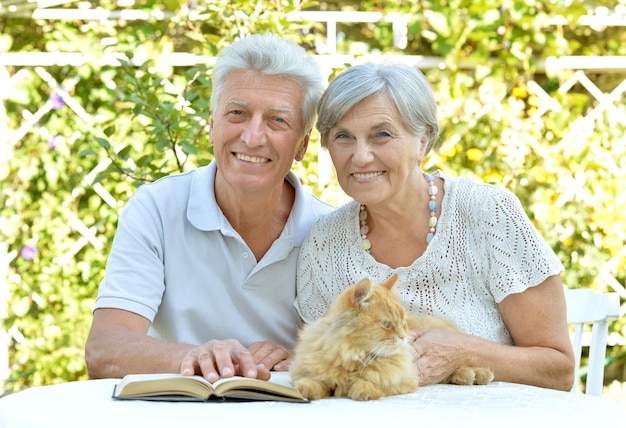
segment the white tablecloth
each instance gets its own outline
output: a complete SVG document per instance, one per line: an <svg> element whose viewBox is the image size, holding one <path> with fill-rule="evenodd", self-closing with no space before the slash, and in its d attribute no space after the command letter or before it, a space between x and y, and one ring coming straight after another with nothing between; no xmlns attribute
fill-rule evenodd
<svg viewBox="0 0 626 428"><path fill-rule="evenodd" d="M227 427L365 427L496 427L500 428L519 427L541 428L546 427L626 427L626 410L606 399L574 393L557 391L515 384L496 382L486 386L433 385L419 388L415 393L385 398L376 401L360 402L344 399L325 399L305 404L269 402L229 403L201 403L133 401L117 401L110 398L117 379L104 379L31 388L0 399L0 428L115 427L149 428L198 426Z"/></svg>

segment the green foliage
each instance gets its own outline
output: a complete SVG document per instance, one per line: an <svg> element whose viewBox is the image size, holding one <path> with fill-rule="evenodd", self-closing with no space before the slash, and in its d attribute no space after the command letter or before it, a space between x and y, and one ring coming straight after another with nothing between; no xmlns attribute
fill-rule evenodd
<svg viewBox="0 0 626 428"><path fill-rule="evenodd" d="M120 21L114 26L96 22L46 21L0 17L0 51L84 51L91 59L84 64L37 68L7 68L13 86L2 104L9 136L0 135L0 242L8 246L5 255L0 244L0 274L6 265L10 301L0 328L9 332L10 377L6 388L16 390L30 386L86 378L83 351L98 285L102 277L119 210L140 183L205 164L213 158L208 134L211 58L235 38L271 30L312 48L323 26L287 19L289 12L307 9L375 10L410 14L406 49L395 47L392 24L339 24L339 52L374 51L443 57L446 68L424 71L434 87L440 108L441 142L424 164L427 169L439 168L452 175L463 175L508 187L522 200L523 206L565 265L564 282L570 287L607 288L607 276L624 285L626 220L624 118L624 93L584 124L578 120L599 106L587 89L576 83L567 92L558 90L573 72L538 72L540 60L552 55L626 55L626 35L613 28L598 29L549 21L561 15L569 23L586 13L582 1L471 1L325 2L318 5L291 1L219 0L196 1L190 10L186 2L145 0L134 3L133 8L174 14L169 21ZM326 200L338 204L345 200L314 134L305 159L294 167L306 186ZM176 68L167 60L172 52L189 52L207 59L203 64ZM609 93L626 78L625 73L589 76L603 92ZM117 65L96 60L111 52L126 53ZM624 349L616 346L610 353L612 363L624 365ZM626 327L620 320L612 330L626 337ZM102 8L117 9L117 1L97 2ZM546 94L555 101L546 109ZM5 285L0 275L0 297Z"/></svg>
<svg viewBox="0 0 626 428"><path fill-rule="evenodd" d="M233 1L198 1L193 12L166 4L176 15L167 22L128 22L116 27L87 22L37 22L21 19L0 18L0 28L8 29L1 45L12 51L75 51L77 47L96 59L109 52L127 52L118 65L90 61L85 65L29 69L9 68L9 75L22 74L3 103L12 137L1 140L0 170L2 207L0 214L0 242L7 243L7 250L0 253L0 263L9 270L0 285L8 287L9 299L1 329L9 332L10 376L6 387L10 390L86 377L83 353L98 285L103 277L107 254L114 234L118 210L132 194L135 186L171 173L184 171L209 162L212 154L208 139L210 84L210 62L192 67L172 67L167 61L168 55L176 50L211 57L234 39L255 32L283 32L295 41L304 42L301 23L287 21L287 14L301 6L291 2ZM146 10L156 9L160 2L142 2ZM307 161L307 169L314 170L315 159Z"/></svg>
<svg viewBox="0 0 626 428"><path fill-rule="evenodd" d="M84 225L96 236L110 236L114 232L115 211L104 205L103 201L91 190L82 185L84 177L80 170L82 166L72 157L73 145L81 143L71 141L76 129L83 125L56 111L47 118L46 123L49 130L39 129L40 135L33 134L16 147L11 158L6 160L1 171L3 208L0 218L0 241L8 243L10 251L6 256L10 271L8 282L10 296L7 316L2 323L11 335L10 354L12 358L10 382L14 389L86 376L82 359L84 339L90 323L90 310L94 297L92 284L98 282L103 272L104 262L102 251L105 245L99 238L93 238L97 246L75 247L82 237L78 229L79 215ZM24 249L30 248L36 250L34 256ZM3 263L6 255L0 254Z"/></svg>
<svg viewBox="0 0 626 428"><path fill-rule="evenodd" d="M121 120L120 114L108 118L108 125L102 130L103 136L95 136L95 140L112 162L107 171L109 179L116 177L118 181L129 177L138 185L146 181L151 181L172 173L186 171L187 161L193 158L191 168L208 163L212 151L208 145L209 97L211 86L206 67L190 68L183 74L172 74L169 80L149 71L153 68L153 61L147 61L139 70L126 61L117 70L121 82L117 85L118 93L118 105L122 107L123 115L128 115L127 120ZM82 155L93 155L100 158L101 153L90 148Z"/></svg>

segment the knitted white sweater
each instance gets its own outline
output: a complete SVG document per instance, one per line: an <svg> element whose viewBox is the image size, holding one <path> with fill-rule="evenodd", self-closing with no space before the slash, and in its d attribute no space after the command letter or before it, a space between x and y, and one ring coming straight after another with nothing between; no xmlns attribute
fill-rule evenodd
<svg viewBox="0 0 626 428"><path fill-rule="evenodd" d="M511 344L512 340L499 312L497 304L510 294L518 293L541 283L547 278L563 271L563 266L528 218L516 196L502 188L475 182L462 178L443 177L445 193L436 234L424 254L407 267L391 268L378 262L361 248L358 216L359 204L353 201L318 219L314 224L300 251L295 305L303 320L308 323L322 316L332 301L347 287L366 277L379 282L397 273L399 278L394 289L408 309L417 315L440 314L454 321L464 332L500 343Z"/></svg>

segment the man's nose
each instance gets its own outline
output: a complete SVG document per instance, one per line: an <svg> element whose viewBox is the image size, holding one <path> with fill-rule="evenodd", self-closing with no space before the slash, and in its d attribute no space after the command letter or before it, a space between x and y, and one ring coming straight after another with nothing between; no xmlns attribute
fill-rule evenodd
<svg viewBox="0 0 626 428"><path fill-rule="evenodd" d="M260 145L265 143L266 136L264 122L261 117L253 116L245 125L242 131L241 138L247 145L252 147L255 146Z"/></svg>

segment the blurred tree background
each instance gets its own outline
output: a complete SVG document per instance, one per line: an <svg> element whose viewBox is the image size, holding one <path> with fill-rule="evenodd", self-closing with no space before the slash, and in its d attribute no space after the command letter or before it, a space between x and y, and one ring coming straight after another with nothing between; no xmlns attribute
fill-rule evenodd
<svg viewBox="0 0 626 428"><path fill-rule="evenodd" d="M322 2L235 0L156 1L152 0L57 2L56 18L37 16L33 1L0 1L0 201L0 331L5 331L9 357L6 390L87 378L82 349L91 323L91 312L116 226L118 212L139 184L208 163L212 157L208 130L211 63L216 53L239 37L267 31L279 33L322 55L336 47L327 45L325 24L292 15L301 11L371 11L400 16L406 26L385 22L337 23L337 52L350 60L331 66L330 77L352 62L387 55L420 56L439 59L438 66L421 68L434 86L440 109L441 140L424 167L505 186L518 195L532 220L565 264L564 281L568 287L589 287L603 291L624 290L626 266L626 152L625 67L612 70L550 67L549 57L626 56L626 36L621 26L580 24L581 17L626 14L626 1L530 0L481 1L455 0L432 2L423 0ZM293 166L308 187L321 197L337 205L345 200L329 174L319 174L318 147L312 143L303 163ZM624 379L626 329L623 318L610 327L617 344L608 350L607 382ZM18 65L17 54L24 53L76 53L80 56L56 58L50 65ZM105 13L102 18L72 18L69 9Z"/></svg>

